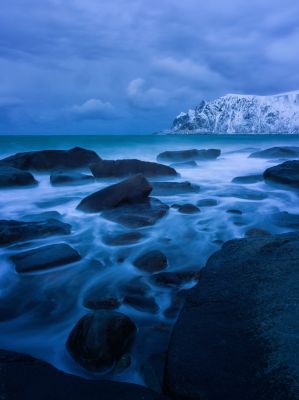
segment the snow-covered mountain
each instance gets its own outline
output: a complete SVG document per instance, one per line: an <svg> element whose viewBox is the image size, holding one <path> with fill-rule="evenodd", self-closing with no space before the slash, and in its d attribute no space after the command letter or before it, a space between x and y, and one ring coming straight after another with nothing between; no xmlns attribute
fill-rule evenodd
<svg viewBox="0 0 299 400"><path fill-rule="evenodd" d="M198 133L226 133L263 134L276 133L299 134L299 90L292 92L268 96L229 94L212 101L202 101L200 105L194 109L191 109L187 112L183 112L177 116L169 133L183 133L187 134Z"/></svg>

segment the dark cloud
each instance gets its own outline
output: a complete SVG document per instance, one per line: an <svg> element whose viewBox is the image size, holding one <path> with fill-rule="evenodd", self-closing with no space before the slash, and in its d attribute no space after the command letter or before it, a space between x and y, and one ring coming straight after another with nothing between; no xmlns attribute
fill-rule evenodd
<svg viewBox="0 0 299 400"><path fill-rule="evenodd" d="M299 32L298 22L299 4L298 0L250 0L215 0L208 2L200 0L185 0L181 2L170 0L100 0L12 0L1 5L0 28L0 99L23 99L19 104L2 106L0 101L1 132L58 132L63 127L65 132L108 133L145 133L168 127L172 119L178 112L196 104L203 98L211 98L230 92L270 94L299 88L298 52Z"/></svg>

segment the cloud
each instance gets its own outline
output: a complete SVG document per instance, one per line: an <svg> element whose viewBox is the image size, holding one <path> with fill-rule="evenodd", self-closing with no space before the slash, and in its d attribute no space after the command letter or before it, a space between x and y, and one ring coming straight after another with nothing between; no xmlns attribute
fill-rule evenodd
<svg viewBox="0 0 299 400"><path fill-rule="evenodd" d="M165 106L167 100L167 96L166 92L160 89L153 87L147 87L145 80L141 78L137 78L132 80L129 84L127 90L128 97L132 105L139 108L150 109L159 108Z"/></svg>
<svg viewBox="0 0 299 400"><path fill-rule="evenodd" d="M104 102L99 99L90 99L79 105L75 105L70 108L70 113L75 119L82 120L107 120L116 118L116 114L114 108L110 102Z"/></svg>

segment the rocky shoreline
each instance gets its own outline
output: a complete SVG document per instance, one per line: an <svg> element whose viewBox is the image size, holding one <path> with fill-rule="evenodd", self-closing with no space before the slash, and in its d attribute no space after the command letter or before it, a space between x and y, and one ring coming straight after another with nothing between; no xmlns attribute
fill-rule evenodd
<svg viewBox="0 0 299 400"><path fill-rule="evenodd" d="M130 353L136 337L140 334L140 326L122 310L122 304L150 315L159 312L159 305L151 292L152 285L161 291L170 294L171 301L164 313L172 322L158 327L162 345L158 344L156 358L141 365L144 384L151 389L121 382L87 380L60 372L50 365L13 352L0 351L0 377L1 399L58 399L69 395L76 399L164 399L216 400L220 398L294 400L299 398L298 338L299 330L298 320L299 218L296 214L281 212L269 216L276 225L289 229L291 233L273 234L257 227L249 230L246 238L226 242L208 261L199 274L199 267L170 271L168 255L156 247L135 256L131 265L142 274L115 293L90 290L84 301L87 313L70 328L65 348L69 356L82 368L93 372L110 374L114 370L125 370L135 363ZM113 246L131 245L146 238L146 229L166 219L172 208L189 219L201 212L201 208L214 207L218 204L214 198L200 199L197 203L167 204L163 199L174 194L199 193L200 187L190 182L164 181L179 176L173 166L138 160L103 160L95 152L80 148L68 150L55 150L21 153L0 160L0 185L6 190L17 186L36 187L35 171L47 172L52 185L77 185L106 178L119 178L123 180L93 192L76 203L78 212L95 215L101 214L103 219L130 230L120 233L116 230L106 236L106 243ZM27 215L21 220L0 220L0 246L8 247L10 254L8 261L30 289L30 280L41 279L40 273L64 274L65 268L83 270L80 262L84 262L84 253L60 239L72 235L72 227L55 211L47 211L36 215ZM241 186L265 180L268 185L283 185L284 190L296 192L299 185L299 161L287 158L299 155L299 148L271 148L259 153L255 152L249 157L276 158L282 162L265 170L263 175L241 176L235 178L236 188L217 194L219 198L231 196L248 201L267 201L268 194ZM214 162L222 153L216 149L202 150L193 149L182 151L168 151L158 155L156 159L170 163L190 163L187 168L197 168L197 162ZM34 310L36 304L19 304L11 314L4 297L0 310L0 320L5 321L27 310ZM52 243L27 250L26 242L50 238ZM231 208L226 211L236 218L241 218L243 211ZM103 268L100 260L90 266L95 275L98 268ZM117 261L121 265L126 259L126 253ZM40 304L42 315L46 312L45 304ZM46 304L52 314L54 304Z"/></svg>

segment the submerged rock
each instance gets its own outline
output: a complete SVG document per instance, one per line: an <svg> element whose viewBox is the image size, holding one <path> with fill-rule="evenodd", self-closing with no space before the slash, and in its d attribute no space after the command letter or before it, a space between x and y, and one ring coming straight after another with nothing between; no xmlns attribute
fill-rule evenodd
<svg viewBox="0 0 299 400"><path fill-rule="evenodd" d="M242 186L238 186L240 187L230 188L228 189L217 193L218 196L223 197L234 197L247 200L263 200L267 198L267 194L264 192L257 190L256 190L245 188Z"/></svg>
<svg viewBox="0 0 299 400"><path fill-rule="evenodd" d="M71 233L71 226L58 220L54 219L50 219L48 220L27 221L5 220L0 220L0 245L5 245L13 243L20 241L24 241L46 237L53 235L63 235Z"/></svg>
<svg viewBox="0 0 299 400"><path fill-rule="evenodd" d="M168 392L176 398L217 400L222 399L238 400L269 399L298 400L299 369L297 357L299 350L298 334L299 330L298 288L299 272L299 233L263 236L231 241L224 244L221 250L212 255L202 272L199 284L188 293L186 302L174 328L169 348L165 380Z"/></svg>
<svg viewBox="0 0 299 400"><path fill-rule="evenodd" d="M283 212L279 212L272 214L272 220L277 226L285 228L298 229L299 227L299 214L294 214L284 211Z"/></svg>
<svg viewBox="0 0 299 400"><path fill-rule="evenodd" d="M10 258L15 265L16 271L20 273L24 273L54 268L72 263L80 260L82 258L77 251L70 246L64 243L57 244L49 245L37 248L10 256Z"/></svg>
<svg viewBox="0 0 299 400"><path fill-rule="evenodd" d="M291 161L287 161L283 163L273 167L266 169L263 175L265 180L269 180L278 183L292 186L299 189L299 160L293 160Z"/></svg>
<svg viewBox="0 0 299 400"><path fill-rule="evenodd" d="M247 176L240 176L233 178L232 182L234 183L241 184L251 184L259 182L263 180L263 176L261 175L249 175Z"/></svg>
<svg viewBox="0 0 299 400"><path fill-rule="evenodd" d="M80 365L88 370L96 372L101 372L111 368L126 352L129 348L134 338L136 331L136 326L127 316L121 313L113 311L106 311L100 310L93 313L90 313L81 318L71 332L67 341L67 347L71 355Z"/></svg>
<svg viewBox="0 0 299 400"><path fill-rule="evenodd" d="M188 193L195 193L199 191L200 187L187 181L183 181L185 182L151 182L151 184L153 188L152 195L159 196L171 196L179 194Z"/></svg>
<svg viewBox="0 0 299 400"><path fill-rule="evenodd" d="M34 222L39 221L45 221L54 219L57 220L62 218L62 215L57 211L46 211L44 212L31 214L27 214L22 217L22 221Z"/></svg>
<svg viewBox="0 0 299 400"><path fill-rule="evenodd" d="M189 161L200 160L200 161L209 160L215 159L219 157L221 153L221 151L217 149L209 149L205 150L205 149L201 150L195 149L191 149L189 150L167 151L161 153L157 156L157 160L159 161L174 162Z"/></svg>
<svg viewBox="0 0 299 400"><path fill-rule="evenodd" d="M236 209L228 209L226 212L230 214L241 215L244 213L240 210Z"/></svg>
<svg viewBox="0 0 299 400"><path fill-rule="evenodd" d="M260 151L252 153L249 157L252 158L270 158L268 159L277 158L295 158L299 157L299 147L285 146L281 146L279 147L274 147Z"/></svg>
<svg viewBox="0 0 299 400"><path fill-rule="evenodd" d="M178 287L187 283L189 283L193 281L197 281L199 277L199 271L187 271L183 272L160 272L156 274L154 274L151 278L153 282L159 285L164 286L171 286Z"/></svg>
<svg viewBox="0 0 299 400"><path fill-rule="evenodd" d="M38 183L35 179L32 174L13 167L7 166L1 166L1 163L0 165L0 188L16 187L29 186L35 185Z"/></svg>
<svg viewBox="0 0 299 400"><path fill-rule="evenodd" d="M78 147L75 147L69 150L47 150L37 151L18 153L1 160L0 161L0 165L4 165L26 170L31 170L43 171L59 169L69 169L86 167L90 164L101 160L101 158L93 151Z"/></svg>
<svg viewBox="0 0 299 400"><path fill-rule="evenodd" d="M164 253L163 253L159 250L152 250L152 251L145 253L140 256L133 262L134 266L143 271L151 273L157 272L167 268L168 264L168 262L167 258Z"/></svg>
<svg viewBox="0 0 299 400"><path fill-rule="evenodd" d="M130 228L136 228L154 225L156 222L167 214L169 206L154 198L150 198L143 201L137 203L129 204L125 204L116 208L109 210L107 210L102 213L102 217L109 220Z"/></svg>
<svg viewBox="0 0 299 400"><path fill-rule="evenodd" d="M112 297L106 297L95 294L93 295L89 295L84 301L84 307L88 308L92 310L109 309L116 309L120 307L121 303L118 298Z"/></svg>
<svg viewBox="0 0 299 400"><path fill-rule="evenodd" d="M109 186L86 197L80 202L77 208L86 212L94 213L113 208L125 204L143 200L147 198L152 190L151 186L147 180L142 174L139 174L134 176L113 185Z"/></svg>
<svg viewBox="0 0 299 400"><path fill-rule="evenodd" d="M85 184L90 183L94 181L94 177L93 176L76 172L69 172L65 173L61 172L59 172L51 174L50 179L51 184L55 186L64 185L74 185Z"/></svg>
<svg viewBox="0 0 299 400"><path fill-rule="evenodd" d="M155 313L159 311L159 307L154 298L142 295L134 294L136 295L129 295L125 296L124 301L125 304L127 304L137 310L151 313Z"/></svg>
<svg viewBox="0 0 299 400"><path fill-rule="evenodd" d="M202 207L209 207L216 206L218 203L216 199L202 199L196 202L197 206Z"/></svg>
<svg viewBox="0 0 299 400"><path fill-rule="evenodd" d="M136 159L124 159L122 160L102 160L90 166L91 171L96 178L123 177L140 173L147 177L164 176L177 176L175 169L165 165L153 162L143 161Z"/></svg>
<svg viewBox="0 0 299 400"><path fill-rule="evenodd" d="M134 232L126 232L121 234L117 234L106 236L103 239L104 243L105 243L111 246L116 246L129 245L137 243L139 241L144 238L144 234L141 233L137 231L136 232L132 231Z"/></svg>
<svg viewBox="0 0 299 400"><path fill-rule="evenodd" d="M192 159L191 161L181 162L170 164L170 168L171 167L176 169L177 168L195 168L199 165L194 161Z"/></svg>
<svg viewBox="0 0 299 400"><path fill-rule="evenodd" d="M200 211L200 209L196 206L192 204L183 204L178 206L178 210L180 213L187 214L192 214L199 213Z"/></svg>

